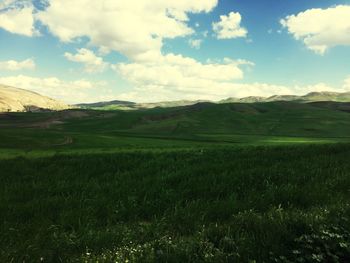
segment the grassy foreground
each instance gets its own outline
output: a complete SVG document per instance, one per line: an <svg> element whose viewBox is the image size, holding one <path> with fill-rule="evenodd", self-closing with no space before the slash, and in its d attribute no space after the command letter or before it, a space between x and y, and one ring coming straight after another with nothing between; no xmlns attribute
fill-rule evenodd
<svg viewBox="0 0 350 263"><path fill-rule="evenodd" d="M69 153L35 157L17 157L0 159L0 262L233 262L350 262L350 148L349 144L301 145L292 146L262 146L234 147L222 146L219 150L212 147L197 147L167 151L145 151L137 150L126 152L75 154Z"/></svg>

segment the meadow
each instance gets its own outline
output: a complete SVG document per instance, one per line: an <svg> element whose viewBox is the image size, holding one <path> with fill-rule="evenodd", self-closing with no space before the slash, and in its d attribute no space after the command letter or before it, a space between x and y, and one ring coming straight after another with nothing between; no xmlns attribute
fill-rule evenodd
<svg viewBox="0 0 350 263"><path fill-rule="evenodd" d="M13 113L0 116L0 262L350 262L350 146L349 142L350 114L332 109L291 103L199 105L188 107L139 111L74 111L50 113Z"/></svg>

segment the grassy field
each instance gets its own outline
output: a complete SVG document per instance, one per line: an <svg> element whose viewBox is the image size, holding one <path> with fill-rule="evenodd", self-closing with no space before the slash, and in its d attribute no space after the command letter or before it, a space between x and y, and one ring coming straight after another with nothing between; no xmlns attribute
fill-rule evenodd
<svg viewBox="0 0 350 263"><path fill-rule="evenodd" d="M121 111L73 111L54 113L21 113L0 115L0 234L0 262L308 262L350 262L350 113L327 107L290 103L267 103L263 104L224 104L220 105L202 104L186 107L125 112Z"/></svg>

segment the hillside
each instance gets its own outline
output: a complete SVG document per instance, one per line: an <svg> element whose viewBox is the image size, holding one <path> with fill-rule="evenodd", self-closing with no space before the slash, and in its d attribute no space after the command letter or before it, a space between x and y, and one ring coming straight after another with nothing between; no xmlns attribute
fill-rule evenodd
<svg viewBox="0 0 350 263"><path fill-rule="evenodd" d="M267 102L280 101L284 101L307 102L329 101L340 102L350 102L350 92L340 93L323 91L325 92L312 92L302 96L292 95L275 95L268 97L262 97L252 96L241 98L236 98L232 97L219 101L219 103L231 103L235 102L244 103Z"/></svg>
<svg viewBox="0 0 350 263"><path fill-rule="evenodd" d="M47 262L57 262L57 255L61 255L60 262L125 262L132 254L134 262L314 262L300 257L311 258L317 253L338 257L339 261L325 260L320 262L349 262L350 232L349 217L350 161L350 107L349 103L329 102L303 103L281 101L262 103L199 103L187 106L123 111L124 110L102 111L81 109L36 113L0 113L0 158L1 176L0 195L3 201L0 206L3 225L0 229L0 262L23 262L24 254L30 263L41 257ZM213 256L207 261L193 259L205 259L209 253ZM319 244L314 251L309 244Z"/></svg>
<svg viewBox="0 0 350 263"><path fill-rule="evenodd" d="M30 111L53 110L60 110L69 109L70 107L62 102L43 96L34 92L17 88L1 85L0 86L0 112L23 112Z"/></svg>
<svg viewBox="0 0 350 263"><path fill-rule="evenodd" d="M133 108L136 104L137 103L127 101L113 100L114 101L110 101L91 103L87 103L77 104L76 106L80 107L81 108L104 108L115 107L115 108L122 107L120 108L124 107Z"/></svg>
<svg viewBox="0 0 350 263"><path fill-rule="evenodd" d="M111 101L92 103L77 104L74 106L76 106L83 109L106 110L130 110L145 109L158 108L156 107L163 108L177 107L193 105L194 104L203 102L207 102L208 101L198 100L192 101L188 100L170 101L157 102L147 103L138 103L126 101L114 100L115 101Z"/></svg>
<svg viewBox="0 0 350 263"><path fill-rule="evenodd" d="M254 96L245 97L241 98L237 98L231 97L214 103L222 104L229 103L248 103L267 102L290 101L302 103L313 102L322 102L326 101L341 102L350 102L350 92L343 93L329 92L312 92L302 96L292 95L276 95L268 97ZM137 109L164 108L187 106L210 101L196 100L192 101L188 100L170 101L147 103L139 103L124 101L115 100L115 101L102 102L79 104L75 106L85 109L106 110L133 110Z"/></svg>
<svg viewBox="0 0 350 263"><path fill-rule="evenodd" d="M318 102L306 103L280 101L261 103L226 103L218 104L206 102L180 107L106 111L81 109L35 113L0 113L0 158L1 176L0 195L4 201L0 205L3 226L0 230L0 262L23 262L24 254L30 263L41 257L47 262L57 262L57 255L61 255L60 262L124 262L132 255L133 262L317 262L310 260L317 253L338 257L339 261L325 260L320 262L349 262L350 232L349 222L350 208L348 204L350 183L350 103L332 102ZM314 251L309 244L319 244ZM208 255L212 255L210 260L202 261Z"/></svg>
<svg viewBox="0 0 350 263"><path fill-rule="evenodd" d="M331 92L313 92L301 97L302 100L311 101L309 102L316 101L326 101L345 102L350 102L350 92L343 93Z"/></svg>
<svg viewBox="0 0 350 263"><path fill-rule="evenodd" d="M280 101L282 102L252 103L229 103L225 104L205 103L198 103L193 105L168 108L157 108L127 111L120 110L104 111L79 110L43 115L37 126L47 118L58 123L62 123L62 128L69 132L82 132L89 131L89 133L114 133L133 136L137 136L177 138L189 138L195 140L199 137L206 139L208 135L219 140L225 140L225 136L239 135L252 136L260 135L265 136L316 137L335 137L342 138L349 137L350 131L349 103L335 103L325 102L303 103ZM69 118L68 113L72 116L85 116L81 118ZM27 121L29 117L23 116L23 121ZM3 126L7 123L3 121Z"/></svg>

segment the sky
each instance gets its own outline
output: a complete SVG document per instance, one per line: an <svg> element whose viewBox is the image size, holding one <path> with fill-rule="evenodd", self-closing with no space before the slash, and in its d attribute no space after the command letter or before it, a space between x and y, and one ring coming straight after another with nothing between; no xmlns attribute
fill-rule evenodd
<svg viewBox="0 0 350 263"><path fill-rule="evenodd" d="M301 95L315 91L350 92L350 0L173 0L0 0L0 84L31 90L72 104L76 103L118 100L141 102L184 100L217 100L234 97L284 95L289 94Z"/></svg>

